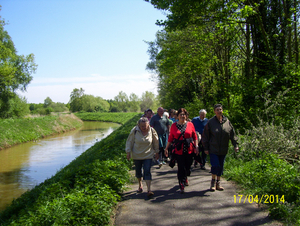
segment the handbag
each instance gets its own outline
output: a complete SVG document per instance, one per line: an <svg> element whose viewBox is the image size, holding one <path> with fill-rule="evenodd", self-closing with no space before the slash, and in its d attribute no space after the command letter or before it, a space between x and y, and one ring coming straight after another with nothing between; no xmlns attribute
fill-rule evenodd
<svg viewBox="0 0 300 226"><path fill-rule="evenodd" d="M176 161L176 155L174 150L175 150L176 145L178 145L180 137L185 133L183 132L182 132L177 139L174 139L170 146L168 148L168 152L171 153L170 156L171 157L170 160L169 165L172 169L175 165ZM180 145L182 144L181 142Z"/></svg>

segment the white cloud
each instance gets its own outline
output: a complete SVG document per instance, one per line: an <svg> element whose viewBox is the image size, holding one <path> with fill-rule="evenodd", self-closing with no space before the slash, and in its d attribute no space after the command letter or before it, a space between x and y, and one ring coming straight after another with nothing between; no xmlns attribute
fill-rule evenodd
<svg viewBox="0 0 300 226"><path fill-rule="evenodd" d="M28 103L43 103L46 98L49 97L55 102L60 102L67 103L69 99L71 93L74 88L82 88L85 90L85 94L91 94L89 95L99 96L105 99L113 99L120 91L124 91L128 96L132 93L136 94L140 97L146 91L150 91L157 95L157 90L155 82L150 81L150 74L136 75L114 76L107 77L94 74L87 77L61 78L37 78L33 80L31 84L27 87L27 92L21 93L21 95L26 97Z"/></svg>

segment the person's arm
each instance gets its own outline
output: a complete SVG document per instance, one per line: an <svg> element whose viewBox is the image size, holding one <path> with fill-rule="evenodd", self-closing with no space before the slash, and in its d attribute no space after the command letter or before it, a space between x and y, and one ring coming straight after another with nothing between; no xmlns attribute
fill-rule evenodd
<svg viewBox="0 0 300 226"><path fill-rule="evenodd" d="M209 152L209 124L207 123L204 128L202 135L202 137L201 141L204 148L205 155L206 153L208 156Z"/></svg>
<svg viewBox="0 0 300 226"><path fill-rule="evenodd" d="M171 143L172 142L167 142L167 144L165 150L165 156L168 157L168 149Z"/></svg>
<svg viewBox="0 0 300 226"><path fill-rule="evenodd" d="M152 132L152 140L153 148L155 152L155 159L158 160L159 158L159 140L158 135L154 128L150 128Z"/></svg>
<svg viewBox="0 0 300 226"><path fill-rule="evenodd" d="M238 137L237 137L234 129L230 121L229 120L229 124L231 127L232 128L230 133L230 137L232 144L234 147L235 152L238 152L239 148L238 147Z"/></svg>
<svg viewBox="0 0 300 226"><path fill-rule="evenodd" d="M131 157L131 153L133 148L135 135L135 131L136 127L134 127L131 131L127 139L126 144L125 150L127 154L127 156L126 156L129 161Z"/></svg>

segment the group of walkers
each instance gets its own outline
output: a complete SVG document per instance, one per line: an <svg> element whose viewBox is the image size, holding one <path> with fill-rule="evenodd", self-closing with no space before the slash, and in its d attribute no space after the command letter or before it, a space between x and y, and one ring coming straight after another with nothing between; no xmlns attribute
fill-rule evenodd
<svg viewBox="0 0 300 226"><path fill-rule="evenodd" d="M172 168L177 162L177 175L180 191L184 194L184 188L189 185L188 177L191 173L191 167L194 163L195 168L198 162L201 169L205 171L206 155L210 156L211 171L212 177L210 187L210 191L221 190L225 190L220 184L220 179L223 173L224 163L226 155L228 151L229 140L231 140L235 150L238 151L238 147L237 138L233 127L229 120L223 114L223 108L221 104L216 104L214 107L215 116L208 120L206 117L207 112L202 108L199 112L199 116L189 120L189 115L186 109L181 108L176 111L165 112L161 106L157 110L157 114L153 115L152 109L148 109L145 113L139 120L137 125L131 130L126 143L127 160L131 158L134 160L136 174L139 184L137 192L139 193L143 192L142 180L145 180L147 187L147 194L150 198L154 194L151 190L151 183L152 177L151 172L151 168L154 156L160 168L167 160Z"/></svg>

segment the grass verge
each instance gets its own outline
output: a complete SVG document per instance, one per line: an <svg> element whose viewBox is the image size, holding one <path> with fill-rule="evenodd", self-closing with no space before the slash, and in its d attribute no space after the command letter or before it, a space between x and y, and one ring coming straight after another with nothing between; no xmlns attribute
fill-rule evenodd
<svg viewBox="0 0 300 226"><path fill-rule="evenodd" d="M59 116L47 116L34 118L14 119L0 119L0 150L11 146L17 144L33 140L35 140L51 135L75 129L80 127L84 124L80 119L76 117L72 114L66 114Z"/></svg>
<svg viewBox="0 0 300 226"><path fill-rule="evenodd" d="M55 175L24 194L19 198L14 200L12 204L0 213L0 224L3 225L109 225L113 209L112 207L116 205L125 186L130 180L129 170L132 163L127 161L124 149L127 137L132 128L136 125L140 115L136 115L106 138L97 143L79 156L68 165L60 170Z"/></svg>
<svg viewBox="0 0 300 226"><path fill-rule="evenodd" d="M127 121L133 117L137 115L137 113L125 112L127 113L120 112L122 113L94 113L85 112L81 113L75 113L75 115L84 121L96 121L113 122L123 124Z"/></svg>
<svg viewBox="0 0 300 226"><path fill-rule="evenodd" d="M278 155L274 154L266 153L257 158L247 161L235 154L233 154L233 149L230 154L226 157L224 176L229 180L235 180L242 188L241 193L243 196L242 201L244 201L247 196L247 202L256 203L267 207L272 218L281 221L287 225L300 225L300 180L299 171L296 166L282 159L278 158Z"/></svg>

